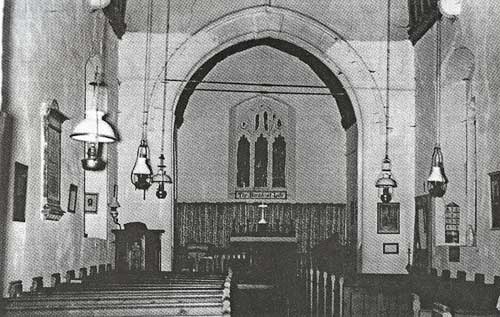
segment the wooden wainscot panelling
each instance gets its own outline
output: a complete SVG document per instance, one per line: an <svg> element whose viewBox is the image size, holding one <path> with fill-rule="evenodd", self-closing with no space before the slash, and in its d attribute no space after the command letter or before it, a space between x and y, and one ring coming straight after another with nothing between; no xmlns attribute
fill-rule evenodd
<svg viewBox="0 0 500 317"><path fill-rule="evenodd" d="M257 204L247 203L177 203L175 209L175 246L183 247L188 243L206 243L218 248L229 248L231 235L249 236L262 234L258 231L258 223L261 218L261 211ZM266 235L273 236L297 236L298 252L304 253L308 252L321 241L327 239L337 233L341 244L349 244L349 237L347 233L351 231L349 223L352 217L346 217L345 204L291 204L269 203L264 216L267 223Z"/></svg>

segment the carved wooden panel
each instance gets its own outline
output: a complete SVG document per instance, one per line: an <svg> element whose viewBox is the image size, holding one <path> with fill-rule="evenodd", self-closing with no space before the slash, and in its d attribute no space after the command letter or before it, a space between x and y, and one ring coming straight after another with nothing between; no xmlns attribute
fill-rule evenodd
<svg viewBox="0 0 500 317"><path fill-rule="evenodd" d="M43 178L42 182L43 190L43 200L42 213L45 220L59 220L64 213L60 206L61 194L60 190L61 182L61 131L62 123L68 119L65 115L60 112L57 101L53 100L51 103L46 105L45 111L42 119L43 129L42 137L43 157L42 163L43 169Z"/></svg>

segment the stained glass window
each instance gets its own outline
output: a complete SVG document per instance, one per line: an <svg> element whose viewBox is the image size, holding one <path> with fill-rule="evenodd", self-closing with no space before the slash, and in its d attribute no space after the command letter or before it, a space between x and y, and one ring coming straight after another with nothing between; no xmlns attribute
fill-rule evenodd
<svg viewBox="0 0 500 317"><path fill-rule="evenodd" d="M294 140L295 130L294 112L289 106L274 99L265 97L256 97L235 106L231 109L230 118L229 172L228 187L229 197L239 199L287 199L289 187L294 191Z"/></svg>
<svg viewBox="0 0 500 317"><path fill-rule="evenodd" d="M248 187L250 184L250 145L248 140L244 135L240 137L238 144L237 155L237 187Z"/></svg>
<svg viewBox="0 0 500 317"><path fill-rule="evenodd" d="M272 186L275 187L285 187L285 182L286 174L285 176L286 154L286 144L285 140L283 136L279 135L273 143L273 160L272 167L273 165L272 175L273 179Z"/></svg>
<svg viewBox="0 0 500 317"><path fill-rule="evenodd" d="M255 146L255 164L254 173L255 187L267 187L267 177L268 155L268 142L266 138L261 134L257 139Z"/></svg>

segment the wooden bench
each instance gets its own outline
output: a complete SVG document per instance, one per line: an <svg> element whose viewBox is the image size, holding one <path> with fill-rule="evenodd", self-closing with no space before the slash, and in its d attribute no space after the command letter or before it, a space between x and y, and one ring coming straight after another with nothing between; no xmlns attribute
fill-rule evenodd
<svg viewBox="0 0 500 317"><path fill-rule="evenodd" d="M4 299L0 311L1 316L65 316L69 315L114 316L163 315L206 316L222 316L230 314L230 292L232 272L225 278L220 275L199 276L195 275L161 274L149 275L145 273L141 278L141 274L119 275L110 274L105 278L99 279L83 278L80 283L73 283L71 278L65 283L58 283L53 287L43 287L43 282L41 278L34 278L30 292L23 292L12 298ZM99 273L92 269L94 275Z"/></svg>

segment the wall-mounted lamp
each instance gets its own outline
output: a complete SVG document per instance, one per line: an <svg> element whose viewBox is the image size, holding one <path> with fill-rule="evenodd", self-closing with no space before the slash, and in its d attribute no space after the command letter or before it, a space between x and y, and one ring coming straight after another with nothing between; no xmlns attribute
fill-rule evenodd
<svg viewBox="0 0 500 317"><path fill-rule="evenodd" d="M112 198L108 205L110 209L110 214L114 223L118 225L120 228L121 230L121 225L119 222L118 217L118 213L117 209L121 206L120 205L117 198L118 194L118 185L114 185L114 190Z"/></svg>

